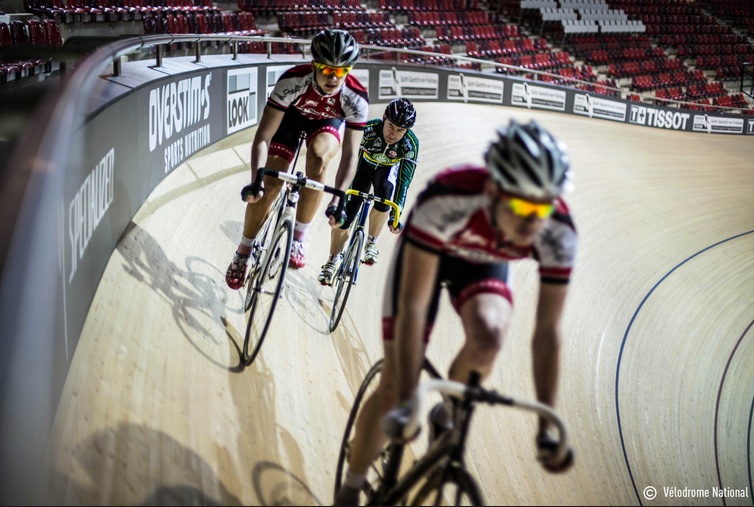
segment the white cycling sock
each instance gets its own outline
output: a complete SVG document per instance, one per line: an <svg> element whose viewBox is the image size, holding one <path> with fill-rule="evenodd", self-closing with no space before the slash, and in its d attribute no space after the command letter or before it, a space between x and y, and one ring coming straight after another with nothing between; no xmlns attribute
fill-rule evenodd
<svg viewBox="0 0 754 507"><path fill-rule="evenodd" d="M241 240L241 244L244 246L250 247L252 246L253 238L248 238L244 236L242 236Z"/></svg>
<svg viewBox="0 0 754 507"><path fill-rule="evenodd" d="M293 236L295 240L302 241L310 225L309 223L302 223L296 220L294 227L294 234Z"/></svg>
<svg viewBox="0 0 754 507"><path fill-rule="evenodd" d="M379 236L373 236L369 235L367 238L367 243L374 243L376 244L378 237Z"/></svg>
<svg viewBox="0 0 754 507"><path fill-rule="evenodd" d="M344 485L351 487L360 491L366 479L366 474L356 474L350 471L347 471L346 476L344 481Z"/></svg>

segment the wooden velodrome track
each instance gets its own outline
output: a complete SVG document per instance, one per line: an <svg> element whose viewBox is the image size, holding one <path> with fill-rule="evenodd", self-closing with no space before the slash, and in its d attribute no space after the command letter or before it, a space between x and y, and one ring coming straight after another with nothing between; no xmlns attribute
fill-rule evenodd
<svg viewBox="0 0 754 507"><path fill-rule="evenodd" d="M577 460L573 469L564 475L547 475L534 460L532 416L504 409L480 408L473 424L468 460L489 504L590 505L752 505L752 414L754 391L754 141L751 137L679 133L552 113L475 105L419 103L416 131L421 142L420 163L408 200L410 205L428 177L449 164L478 161L496 126L510 118L539 120L570 146L575 172L575 191L568 197L582 241L563 326L565 338L558 406L571 428ZM42 480L54 504L285 504L326 505L331 503L335 464L348 411L363 375L381 355L379 315L385 268L396 239L386 231L380 239L381 263L362 269L339 329L331 335L326 330L332 291L317 284L316 275L329 247L329 229L321 213L307 236L307 267L292 273L271 333L254 365L244 369L238 365L245 327L241 293L226 288L223 274L240 237L244 208L238 193L247 180L252 131L244 131L214 145L176 169L152 193L126 230L103 275L68 374L49 449L50 477ZM529 339L536 278L534 263L523 260L512 269L516 311L512 328L488 385L515 396L532 397ZM429 357L444 371L461 342L460 326L446 299L429 348ZM727 488L728 498L713 497L717 488ZM385 105L372 105L372 116L381 115Z"/></svg>

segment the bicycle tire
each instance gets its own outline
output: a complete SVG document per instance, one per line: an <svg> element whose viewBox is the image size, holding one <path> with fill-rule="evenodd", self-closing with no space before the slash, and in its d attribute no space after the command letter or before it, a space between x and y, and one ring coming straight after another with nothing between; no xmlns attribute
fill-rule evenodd
<svg viewBox="0 0 754 507"><path fill-rule="evenodd" d="M365 238L365 232L361 229L357 229L354 233L354 238L350 243L336 276L334 284L335 295L330 316L329 329L331 333L337 328L342 316L359 267L360 257Z"/></svg>
<svg viewBox="0 0 754 507"><path fill-rule="evenodd" d="M348 417L341 445L336 469L334 493L335 495L341 487L347 471L347 464L350 454L350 444L359 412L367 396L374 392L379 384L380 377L384 360L380 359L372 367L366 375L357 393ZM379 457L371 466L367 474L367 480L364 486L360 505L369 505L375 494L380 488L382 479L382 471L387 461L387 454L388 444L387 441ZM422 374L431 378L441 378L434 367L425 359L422 369ZM410 453L404 453L403 464L406 466L410 465L411 458Z"/></svg>
<svg viewBox="0 0 754 507"><path fill-rule="evenodd" d="M410 505L414 506L421 505L448 505L459 506L463 505L480 506L485 505L479 488L473 477L464 469L454 465L449 466L436 471L431 475L411 501ZM447 488L455 488L454 496L449 496ZM453 499L449 502L445 502L446 499Z"/></svg>
<svg viewBox="0 0 754 507"><path fill-rule="evenodd" d="M285 219L278 226L271 244L270 249L264 260L264 266L256 281L252 303L249 313L242 354L242 359L245 365L249 366L258 355L267 333L282 292L288 267L288 261L292 247L293 233L293 225L290 219Z"/></svg>
<svg viewBox="0 0 754 507"><path fill-rule="evenodd" d="M262 270L264 259L264 254L269 247L270 233L274 230L274 226L278 220L285 197L285 192L281 189L274 203L268 216L259 232L254 239L252 247L253 264L250 268L245 282L246 292L244 307L244 312L248 313L253 303L253 298L256 293L255 289L257 282L257 278Z"/></svg>

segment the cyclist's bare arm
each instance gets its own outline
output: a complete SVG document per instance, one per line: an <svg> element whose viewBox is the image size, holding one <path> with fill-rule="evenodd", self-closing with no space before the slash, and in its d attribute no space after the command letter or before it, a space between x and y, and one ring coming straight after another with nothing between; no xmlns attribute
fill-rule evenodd
<svg viewBox="0 0 754 507"><path fill-rule="evenodd" d="M559 327L562 313L568 290L568 284L557 284L541 283L537 307L532 345L533 371L537 400L549 406L554 406L557 388L559 367L559 358L561 339ZM547 430L547 422L540 418L540 432Z"/></svg>
<svg viewBox="0 0 754 507"><path fill-rule="evenodd" d="M253 141L251 149L251 181L255 180L258 169L266 165L269 147L272 137L278 129L284 116L284 112L275 108L269 106L265 106L264 110ZM249 199L253 199L252 195Z"/></svg>
<svg viewBox="0 0 754 507"><path fill-rule="evenodd" d="M410 400L417 385L419 373L424 356L424 335L427 325L428 311L435 286L440 256L407 242L403 258L397 305L397 313L394 325L394 348L396 355L395 360L397 375L398 399L402 401Z"/></svg>
<svg viewBox="0 0 754 507"><path fill-rule="evenodd" d="M359 150L361 141L363 137L363 130L354 129L346 127L343 135L341 156L334 183L334 187L344 191L345 192L352 181L354 176L360 154ZM332 205L336 204L335 198L333 198Z"/></svg>

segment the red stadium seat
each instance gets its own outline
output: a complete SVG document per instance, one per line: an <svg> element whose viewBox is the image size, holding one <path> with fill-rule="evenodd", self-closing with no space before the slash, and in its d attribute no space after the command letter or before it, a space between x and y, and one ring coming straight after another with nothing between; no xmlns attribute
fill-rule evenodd
<svg viewBox="0 0 754 507"><path fill-rule="evenodd" d="M27 24L30 45L35 46L44 46L48 45L48 42L42 22L36 19L30 19Z"/></svg>
<svg viewBox="0 0 754 507"><path fill-rule="evenodd" d="M45 31L47 38L47 44L51 46L57 47L62 46L63 42L61 34L59 25L55 20L51 19L46 19L42 22L45 27Z"/></svg>
<svg viewBox="0 0 754 507"><path fill-rule="evenodd" d="M5 47L14 45L13 39L12 37L10 28L8 24L4 22L0 22L0 47Z"/></svg>

